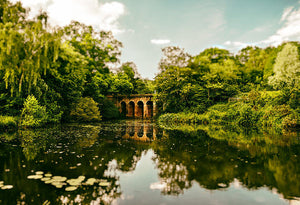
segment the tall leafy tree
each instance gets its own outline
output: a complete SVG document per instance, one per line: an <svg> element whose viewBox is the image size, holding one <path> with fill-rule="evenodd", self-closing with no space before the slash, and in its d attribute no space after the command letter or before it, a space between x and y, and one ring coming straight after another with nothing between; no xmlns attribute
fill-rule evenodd
<svg viewBox="0 0 300 205"><path fill-rule="evenodd" d="M160 63L160 71L162 72L157 75L155 81L157 94L157 98L158 98L162 107L165 112L179 112L185 110L189 110L193 109L195 112L199 112L203 111L203 95L206 95L205 91L201 85L201 80L198 72L199 70L197 66L190 66L190 55L184 52L184 50L177 47L168 47L163 50L164 55Z"/></svg>
<svg viewBox="0 0 300 205"><path fill-rule="evenodd" d="M274 68L274 75L269 78L269 83L272 85L276 88L286 88L290 89L295 87L295 86L299 87L300 83L300 62L299 58L298 49L294 44L289 43L284 46L284 47L282 51L278 53L275 63Z"/></svg>
<svg viewBox="0 0 300 205"><path fill-rule="evenodd" d="M98 103L105 98L108 93L110 88L109 86L112 79L112 75L110 72L110 67L115 66L119 62L120 50L122 43L115 39L111 32L102 32L95 31L92 26L88 26L78 22L73 22L64 28L64 34L63 38L74 48L76 52L80 53L85 59L87 63L85 67L87 69L86 76L85 89L83 95L86 96L93 97Z"/></svg>

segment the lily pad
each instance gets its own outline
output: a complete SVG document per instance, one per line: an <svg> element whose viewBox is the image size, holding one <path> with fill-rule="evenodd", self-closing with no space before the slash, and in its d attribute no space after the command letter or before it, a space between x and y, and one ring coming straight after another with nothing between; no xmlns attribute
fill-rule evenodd
<svg viewBox="0 0 300 205"><path fill-rule="evenodd" d="M100 181L99 186L109 186L111 184L108 182L101 182Z"/></svg>
<svg viewBox="0 0 300 205"><path fill-rule="evenodd" d="M79 175L78 180L82 181L81 182L85 180L85 176L80 176Z"/></svg>
<svg viewBox="0 0 300 205"><path fill-rule="evenodd" d="M54 186L57 188L62 188L64 186L61 184Z"/></svg>
<svg viewBox="0 0 300 205"><path fill-rule="evenodd" d="M65 181L68 179L65 177L59 176L55 176L51 179L54 181L63 182L61 181Z"/></svg>
<svg viewBox="0 0 300 205"><path fill-rule="evenodd" d="M48 173L44 175L46 176L44 177L52 177L52 174Z"/></svg>
<svg viewBox="0 0 300 205"><path fill-rule="evenodd" d="M42 180L40 181L48 181L52 179L49 177L45 177L40 179Z"/></svg>
<svg viewBox="0 0 300 205"><path fill-rule="evenodd" d="M87 185L92 185L98 180L94 178L93 178L89 178L86 182Z"/></svg>
<svg viewBox="0 0 300 205"><path fill-rule="evenodd" d="M61 182L55 181L54 180L51 184L57 188L62 188L64 184L65 185L66 184Z"/></svg>
<svg viewBox="0 0 300 205"><path fill-rule="evenodd" d="M71 179L67 180L67 182L68 183L72 186L80 186L82 181L78 179Z"/></svg>
<svg viewBox="0 0 300 205"><path fill-rule="evenodd" d="M43 178L43 175L31 175L27 176L27 179L39 179Z"/></svg>
<svg viewBox="0 0 300 205"><path fill-rule="evenodd" d="M2 190L11 189L13 188L13 185L6 185L1 187Z"/></svg>
<svg viewBox="0 0 300 205"><path fill-rule="evenodd" d="M75 186L69 186L71 187L66 187L65 191L73 191L77 189L79 187Z"/></svg>
<svg viewBox="0 0 300 205"><path fill-rule="evenodd" d="M42 171L38 171L34 173L36 173L36 175L43 175L45 173Z"/></svg>
<svg viewBox="0 0 300 205"><path fill-rule="evenodd" d="M53 182L53 180L51 179L43 182L46 184L49 184Z"/></svg>

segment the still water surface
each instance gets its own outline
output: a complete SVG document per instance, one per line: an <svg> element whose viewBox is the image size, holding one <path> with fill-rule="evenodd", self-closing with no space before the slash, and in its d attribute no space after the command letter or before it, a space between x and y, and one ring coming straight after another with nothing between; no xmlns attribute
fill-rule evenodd
<svg viewBox="0 0 300 205"><path fill-rule="evenodd" d="M248 134L218 129L200 129L180 131L161 129L154 122L134 120L134 121L105 122L94 125L64 125L58 128L46 128L35 130L24 130L17 133L0 133L0 204L134 204L252 204L300 204L300 162L299 158L300 150L299 133L278 135L274 134Z"/></svg>

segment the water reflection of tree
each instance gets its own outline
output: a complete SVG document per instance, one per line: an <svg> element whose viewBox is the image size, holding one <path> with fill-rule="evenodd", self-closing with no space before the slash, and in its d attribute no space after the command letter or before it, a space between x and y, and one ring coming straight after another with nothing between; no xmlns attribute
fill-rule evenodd
<svg viewBox="0 0 300 205"><path fill-rule="evenodd" d="M206 131L200 130L193 132L185 132L173 130L168 132L168 139L156 141L153 147L157 155L155 159L158 163L159 174L161 181L167 183L166 189L162 191L165 194L179 194L191 186L192 181L197 181L199 185L207 189L222 189L228 186L236 178L246 187L250 189L254 189L266 186L271 189L275 188L287 198L300 196L299 169L299 145L293 140L288 142L287 145L275 140L273 144L270 138L265 135L253 137L244 136L246 143L241 140L238 141L229 139L235 138L233 132L227 132L229 136L217 134L219 139L212 138L214 133L210 132L210 138ZM249 143L251 139L254 143ZM240 133L238 138L241 139ZM225 137L221 139L221 136Z"/></svg>
<svg viewBox="0 0 300 205"><path fill-rule="evenodd" d="M34 160L42 148L42 150L45 150L46 149L47 141L47 132L46 132L43 130L19 130L18 133L19 136L21 141L21 145L23 148L23 152L27 160Z"/></svg>

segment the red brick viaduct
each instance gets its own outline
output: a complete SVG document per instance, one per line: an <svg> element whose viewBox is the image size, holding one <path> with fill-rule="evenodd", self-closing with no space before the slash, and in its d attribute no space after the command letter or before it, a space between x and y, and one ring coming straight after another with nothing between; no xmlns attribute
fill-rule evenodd
<svg viewBox="0 0 300 205"><path fill-rule="evenodd" d="M153 94L134 94L130 95L119 95L113 96L111 95L106 97L110 100L117 106L121 114L129 118L144 118L148 119L154 117L156 114L156 104L154 100Z"/></svg>

